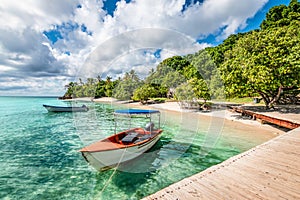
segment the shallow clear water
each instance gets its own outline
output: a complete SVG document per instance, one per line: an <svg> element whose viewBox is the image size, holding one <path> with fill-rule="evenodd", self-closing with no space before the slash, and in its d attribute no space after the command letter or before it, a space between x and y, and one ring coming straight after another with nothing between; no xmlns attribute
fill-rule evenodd
<svg viewBox="0 0 300 200"><path fill-rule="evenodd" d="M239 138L229 142L226 138L218 135L212 143L207 146L207 132L203 125L211 122L199 122L189 119L188 115L174 116L167 113L162 113L162 127L164 131L160 140L149 152L130 162L119 166L119 170L113 169L102 172L97 172L85 162L78 150L88 144L112 134L114 130L112 112L117 108L107 104L84 103L91 108L89 112L79 113L49 113L43 108L42 104L59 105L66 105L71 104L52 98L24 97L0 97L0 199L115 199L140 199L186 177L190 176L256 145L255 143L243 141L242 147ZM120 121L125 124L125 120Z"/></svg>

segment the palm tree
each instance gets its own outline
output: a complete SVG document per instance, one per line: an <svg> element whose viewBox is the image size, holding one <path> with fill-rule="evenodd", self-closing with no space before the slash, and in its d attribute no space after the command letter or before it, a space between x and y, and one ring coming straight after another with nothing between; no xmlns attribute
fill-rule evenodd
<svg viewBox="0 0 300 200"><path fill-rule="evenodd" d="M96 77L99 83L100 81L101 83L102 79L100 75L99 75Z"/></svg>
<svg viewBox="0 0 300 200"><path fill-rule="evenodd" d="M109 84L111 82L112 78L113 77L107 76L106 79L106 84Z"/></svg>

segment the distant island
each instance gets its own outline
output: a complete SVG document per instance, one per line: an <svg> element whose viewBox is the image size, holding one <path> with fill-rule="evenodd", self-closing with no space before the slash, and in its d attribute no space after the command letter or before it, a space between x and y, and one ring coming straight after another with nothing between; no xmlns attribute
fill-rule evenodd
<svg viewBox="0 0 300 200"><path fill-rule="evenodd" d="M205 102L211 99L224 99L250 97L257 97L257 99L263 101L267 109L273 108L275 104L299 104L300 84L300 3L296 0L291 0L288 6L282 5L271 8L267 14L265 20L260 24L260 29L251 31L246 33L240 33L230 36L221 44L215 47L209 47L192 54L184 56L175 56L164 60L154 69L150 71L148 76L143 80L139 78L134 70L126 73L124 77L113 80L109 76L103 81L99 75L97 78L88 78L84 83L80 78L78 82L71 82L66 86L67 90L62 98L65 99L83 97L113 97L122 100L127 100L131 99L137 101L146 102L150 99L164 100L170 98L178 100L184 100L191 101L195 99L201 99Z"/></svg>

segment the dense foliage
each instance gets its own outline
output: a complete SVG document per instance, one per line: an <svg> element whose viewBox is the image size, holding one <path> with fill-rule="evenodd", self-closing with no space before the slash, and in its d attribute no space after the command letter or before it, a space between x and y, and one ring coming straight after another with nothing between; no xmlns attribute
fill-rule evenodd
<svg viewBox="0 0 300 200"><path fill-rule="evenodd" d="M69 83L65 97L73 97L92 96L97 97L112 96L118 99L127 100L131 99L138 100L145 102L150 98L156 97L167 98L176 98L179 100L186 100L201 99L205 100L220 98L225 98L225 93L227 98L236 97L248 97L261 96L265 103L268 109L277 103L296 103L298 100L297 96L300 92L300 9L300 3L296 0L292 0L288 6L282 5L271 8L267 14L265 19L260 26L260 30L255 30L245 33L241 33L229 36L223 43L215 47L210 47L190 55L182 56L176 56L166 59L159 64L156 69L152 69L147 77L142 81L133 70L125 74L124 78L113 81L108 77L104 81L99 77L96 79L87 79L86 84L81 81Z"/></svg>
<svg viewBox="0 0 300 200"><path fill-rule="evenodd" d="M67 88L67 92L64 94L63 98L67 98L86 97L95 97L97 98L106 96L107 97L111 97L112 95L113 88L118 84L119 80L115 81L110 80L113 79L109 76L105 79L107 80L102 80L99 75L96 79L90 78L87 79L86 83L85 83L80 79L79 78L79 83L75 82L71 82L67 85L65 87Z"/></svg>
<svg viewBox="0 0 300 200"><path fill-rule="evenodd" d="M131 72L125 74L125 75L121 81L117 84L115 88L112 96L118 99L123 100L130 100L132 97L135 90L142 85L142 82L134 70L129 71Z"/></svg>
<svg viewBox="0 0 300 200"><path fill-rule="evenodd" d="M250 32L237 40L232 48L224 53L224 60L220 65L220 69L226 90L228 96L249 96L260 95L264 101L267 108L271 108L276 103L281 101L286 102L286 97L290 98L290 90L295 90L294 97L298 94L300 83L300 58L299 54L300 50L300 4L296 1L291 1L290 6L276 6L270 10L265 21L261 25L262 29Z"/></svg>
<svg viewBox="0 0 300 200"><path fill-rule="evenodd" d="M297 20L299 23L300 17L300 6L298 1L296 0L291 0L289 6L282 5L271 8L269 12L267 13L266 18L262 23L260 26L262 30L271 28L288 26L297 23Z"/></svg>

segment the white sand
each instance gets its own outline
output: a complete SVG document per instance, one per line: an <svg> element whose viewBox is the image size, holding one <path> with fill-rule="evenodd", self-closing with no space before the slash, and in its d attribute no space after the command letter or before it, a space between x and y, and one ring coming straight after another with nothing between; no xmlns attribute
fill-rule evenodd
<svg viewBox="0 0 300 200"><path fill-rule="evenodd" d="M91 101L96 102L107 102L107 103L119 101L117 99L110 97L103 97L101 98L94 99Z"/></svg>
<svg viewBox="0 0 300 200"><path fill-rule="evenodd" d="M221 118L225 119L227 124L232 127L238 127L238 129L252 129L258 130L265 133L270 132L275 136L284 133L284 131L278 129L272 126L266 124L262 124L259 122L242 116L238 113L234 113L230 111L224 106L220 108L205 112L204 111L181 109L178 102L169 102L158 104L142 105L139 103L128 103L128 101L120 101L114 98L110 97L106 97L95 99L88 97L84 98L77 98L73 100L80 101L90 101L98 103L107 103L120 104L124 104L129 107L136 108L140 108L157 109L166 111L171 112L175 112L174 115L179 114L183 114L188 117L197 115L200 117L215 118ZM246 126L237 125L239 124L243 124ZM186 115L190 113L194 115ZM228 123L230 122L235 124Z"/></svg>
<svg viewBox="0 0 300 200"><path fill-rule="evenodd" d="M61 100L64 101L83 101L88 102L93 101L93 98L91 97L80 97L82 98L77 98L69 99Z"/></svg>
<svg viewBox="0 0 300 200"><path fill-rule="evenodd" d="M154 109L163 110L168 112L175 113L172 115L179 115L191 118L195 118L196 116L201 117L205 117L208 122L215 118L220 118L225 119L225 124L229 127L234 127L240 130L252 130L248 132L268 133L266 132L272 133L273 137L280 134L285 132L267 124L262 124L259 122L242 116L238 113L234 113L228 110L224 107L219 109L215 109L206 112L202 111L193 110L181 109L178 102L167 102L159 104L141 105L140 103L131 103L125 104L129 107L135 108L150 109ZM119 103L117 100L115 103ZM191 119L192 122L195 119Z"/></svg>
<svg viewBox="0 0 300 200"><path fill-rule="evenodd" d="M228 110L224 108L225 109L217 109L210 111L204 112L206 111L199 111L191 110L181 109L178 103L176 102L168 102L166 103L149 105L149 107L166 110L182 112L196 112L197 114L206 116L215 117L224 118L231 121L235 121L250 125L261 126L269 126L267 125L263 125L259 122L254 120L246 119L248 118L243 118L240 114L231 112Z"/></svg>

